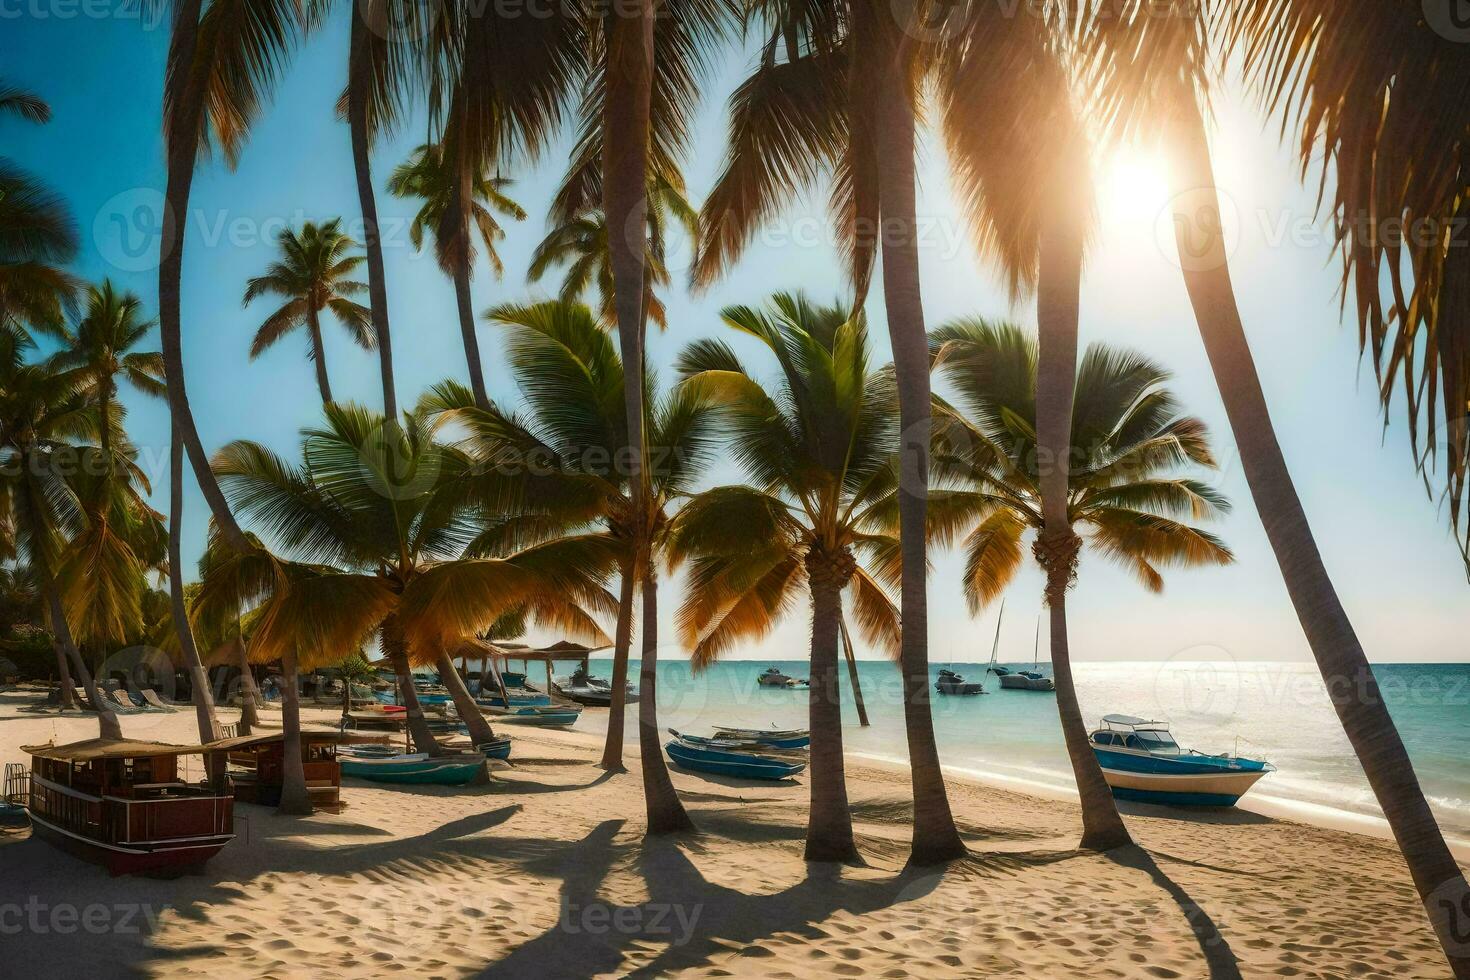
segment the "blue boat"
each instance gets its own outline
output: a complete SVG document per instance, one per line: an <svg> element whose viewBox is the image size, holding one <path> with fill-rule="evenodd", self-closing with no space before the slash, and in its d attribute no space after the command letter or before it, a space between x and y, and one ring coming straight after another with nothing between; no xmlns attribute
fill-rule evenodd
<svg viewBox="0 0 1470 980"><path fill-rule="evenodd" d="M483 770L485 757L481 755L430 756L422 753L386 756L375 753L344 753L340 758L342 774L360 777L371 781L396 784L462 785L471 781Z"/></svg>
<svg viewBox="0 0 1470 980"><path fill-rule="evenodd" d="M516 724L546 727L565 727L573 725L579 719L581 711L580 706L552 705L535 705L517 706L507 709L503 707L482 704L481 711L496 723Z"/></svg>
<svg viewBox="0 0 1470 980"><path fill-rule="evenodd" d="M1126 715L1107 715L1090 737L1092 747L1114 796L1121 800L1179 806L1232 806L1263 776L1276 770L1269 762L1183 750L1171 735L1167 724Z"/></svg>
<svg viewBox="0 0 1470 980"><path fill-rule="evenodd" d="M507 736L502 736L490 741L476 746L488 759L507 760L511 753L511 739Z"/></svg>
<svg viewBox="0 0 1470 980"><path fill-rule="evenodd" d="M803 771L807 765L752 753L710 748L676 738L666 744L665 749L670 760L681 768L701 772L747 779L772 780L787 779Z"/></svg>

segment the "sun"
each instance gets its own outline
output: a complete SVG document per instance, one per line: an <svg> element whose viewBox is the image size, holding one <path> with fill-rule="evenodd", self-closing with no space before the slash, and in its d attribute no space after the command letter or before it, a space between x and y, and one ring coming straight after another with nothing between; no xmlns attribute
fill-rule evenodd
<svg viewBox="0 0 1470 980"><path fill-rule="evenodd" d="M1123 147L1114 150L1103 158L1099 172L1099 212L1104 220L1115 223L1140 222L1151 226L1170 199L1169 167L1163 156L1156 151L1131 147Z"/></svg>

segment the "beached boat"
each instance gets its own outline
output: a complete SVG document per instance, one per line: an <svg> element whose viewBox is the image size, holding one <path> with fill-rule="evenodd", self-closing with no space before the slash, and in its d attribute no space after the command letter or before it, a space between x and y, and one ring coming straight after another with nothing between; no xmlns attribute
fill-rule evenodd
<svg viewBox="0 0 1470 980"><path fill-rule="evenodd" d="M666 730L675 738L686 743L715 749L750 752L802 753L809 747L809 738L766 741L724 733L718 733L712 736L702 736L686 734L671 728Z"/></svg>
<svg viewBox="0 0 1470 980"><path fill-rule="evenodd" d="M535 706L521 706L509 708L482 704L481 710L487 716L500 723L547 727L565 727L573 725L578 719L582 710L580 706L570 705Z"/></svg>
<svg viewBox="0 0 1470 980"><path fill-rule="evenodd" d="M969 682L961 675L949 669L940 669L935 687L938 693L948 695L961 695L965 696L978 695L986 693L982 684L977 682Z"/></svg>
<svg viewBox="0 0 1470 980"><path fill-rule="evenodd" d="M375 752L360 753L344 751L341 757L342 774L382 783L407 784L462 785L471 781L483 770L485 757L480 753L437 756L421 753L382 755Z"/></svg>
<svg viewBox="0 0 1470 980"><path fill-rule="evenodd" d="M58 746L50 744L21 748L32 760L27 799L34 835L55 846L106 868L112 874L176 872L201 865L233 839L234 797L229 791L185 782L178 769L179 756L210 753L210 747L100 738Z"/></svg>
<svg viewBox="0 0 1470 980"><path fill-rule="evenodd" d="M610 682L590 675L584 663L570 676L556 678L553 682L553 690L560 696L578 704L597 707L608 707L611 703L613 690ZM624 704L638 703L639 698L637 692L631 684L625 686Z"/></svg>
<svg viewBox="0 0 1470 980"><path fill-rule="evenodd" d="M792 777L807 768L805 764L753 753L712 748L675 738L666 744L665 749L670 761L684 769L739 778L767 780L778 780Z"/></svg>
<svg viewBox="0 0 1470 980"><path fill-rule="evenodd" d="M1276 768L1264 761L1184 750L1174 740L1166 723L1124 715L1108 715L1102 719L1101 726L1090 734L1090 742L1115 798L1139 802L1189 806L1233 806L1258 780Z"/></svg>
<svg viewBox="0 0 1470 980"><path fill-rule="evenodd" d="M807 747L810 743L810 733L806 730L769 730L713 726L717 738L749 741L773 748L790 749Z"/></svg>
<svg viewBox="0 0 1470 980"><path fill-rule="evenodd" d="M342 715L340 726L342 730L363 730L396 731L402 730L406 723L407 709L401 706L387 705L380 705L373 707L356 708Z"/></svg>
<svg viewBox="0 0 1470 980"><path fill-rule="evenodd" d="M279 806L284 778L284 733L276 732L220 740L209 744L210 750L226 752L235 799L239 802L268 806ZM301 756L307 790L313 806L328 810L340 809L341 768L337 757L338 745L346 736L337 732L301 731Z"/></svg>

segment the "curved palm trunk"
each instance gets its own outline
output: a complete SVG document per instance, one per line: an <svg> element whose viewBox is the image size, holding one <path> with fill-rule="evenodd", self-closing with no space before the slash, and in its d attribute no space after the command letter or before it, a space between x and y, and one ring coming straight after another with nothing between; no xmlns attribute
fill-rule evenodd
<svg viewBox="0 0 1470 980"><path fill-rule="evenodd" d="M237 637L235 641L237 651L240 674L241 714L238 732L242 735L252 734L255 727L260 725L259 709L260 697L249 660L245 643Z"/></svg>
<svg viewBox="0 0 1470 980"><path fill-rule="evenodd" d="M932 866L964 855L966 851L953 819L940 765L933 728L927 643L926 522L931 405L928 345L920 290L915 193L915 122L913 108L895 42L878 61L885 75L879 87L877 140L882 237L882 269L887 317L898 387L901 431L900 445L901 651L905 721L914 796L914 824L910 863Z"/></svg>
<svg viewBox="0 0 1470 980"><path fill-rule="evenodd" d="M449 692L460 718L465 723L472 745L479 746L494 739L495 735L490 725L469 692L463 678L456 669L447 652L441 651L437 659L436 664L442 682Z"/></svg>
<svg viewBox="0 0 1470 980"><path fill-rule="evenodd" d="M869 727L870 723L868 718L860 684L858 671L853 647L845 619L839 606L839 629L844 657L846 661L856 709L861 727Z"/></svg>
<svg viewBox="0 0 1470 980"><path fill-rule="evenodd" d="M295 651L287 651L282 654L283 684L282 696L283 758L282 789L277 812L289 815L311 815L314 811L305 779L301 739L298 666Z"/></svg>
<svg viewBox="0 0 1470 980"><path fill-rule="evenodd" d="M175 9L166 83L177 87L173 94L174 114L167 127L165 209L161 242L158 290L160 334L170 412L187 452L193 471L219 531L233 548L244 551L249 544L232 514L212 470L193 418L185 386L181 341L181 280L188 211L206 86L196 83L189 67L195 61L201 0L180 0Z"/></svg>
<svg viewBox="0 0 1470 980"><path fill-rule="evenodd" d="M647 554L641 543L646 533L642 464L644 418L642 336L645 263L646 178L652 75L654 14L651 0L636 0L636 12L627 3L614 11L607 41L603 176L604 201L621 359L624 372L624 408L628 450L623 459L634 517L630 543L638 554ZM623 570L609 728L602 763L604 770L621 771L628 650L631 642L633 585L639 571L634 557Z"/></svg>
<svg viewBox="0 0 1470 980"><path fill-rule="evenodd" d="M831 557L813 552L807 558L813 616L810 655L809 718L810 735L810 808L804 857L807 861L856 863L860 860L854 841L845 780L838 661L838 626L843 575Z"/></svg>
<svg viewBox="0 0 1470 980"><path fill-rule="evenodd" d="M1197 106L1189 99L1180 110L1173 169L1176 232L1187 290L1237 445L1245 475L1291 599L1324 680L1330 698L1404 858L1456 978L1470 978L1470 887L1445 843L1384 700L1362 646L1328 576L1276 436L1240 316L1230 276L1207 137Z"/></svg>
<svg viewBox="0 0 1470 980"><path fill-rule="evenodd" d="M307 318L313 362L321 399L324 406L331 404L333 400L327 368L319 315L319 311L313 308L308 310Z"/></svg>
<svg viewBox="0 0 1470 980"><path fill-rule="evenodd" d="M639 717L640 756L649 835L694 830L695 826L682 805L672 784L663 754L657 714L657 680L656 673L658 658L657 607L658 583L651 562L645 573L642 585L642 615Z"/></svg>
<svg viewBox="0 0 1470 980"><path fill-rule="evenodd" d="M60 686L61 707L66 710L77 708L75 692L75 685L67 661L67 655L61 643L57 640L54 626L52 630L53 640L53 651L57 660L58 675ZM50 616L48 611L47 618L49 623Z"/></svg>
<svg viewBox="0 0 1470 980"><path fill-rule="evenodd" d="M1037 313L1039 343L1036 398L1037 452L1041 464L1040 485L1045 525L1036 546L1037 557L1047 571L1046 600L1050 609L1050 643L1061 728L1080 795L1083 826L1081 846L1102 851L1132 842L1087 737L1072 675L1066 613L1066 594L1073 581L1080 542L1072 528L1068 511L1070 461L1072 452L1072 418L1076 384L1081 279L1084 248L1076 211L1066 206L1073 188L1057 188L1051 199L1055 210L1042 234Z"/></svg>
<svg viewBox="0 0 1470 980"><path fill-rule="evenodd" d="M401 698L406 709L406 722L415 750L433 755L443 755L445 751L429 729L417 696L405 643L395 621L391 617L381 627L381 640L383 648L394 669Z"/></svg>
<svg viewBox="0 0 1470 980"><path fill-rule="evenodd" d="M614 641L614 658L611 682L612 687L607 732L603 756L599 764L602 769L612 772L627 771L622 758L624 738L628 665L631 644L633 595L635 583L630 562L625 562L620 572L620 587L618 613Z"/></svg>
<svg viewBox="0 0 1470 980"><path fill-rule="evenodd" d="M348 115L356 184L364 224L363 243L367 259L370 311L378 348L385 417L396 425L398 418L383 254L371 170L367 114L369 89L371 79L370 30L366 23L364 4L354 5L351 20L348 90Z"/></svg>
<svg viewBox="0 0 1470 980"><path fill-rule="evenodd" d="M101 738L122 739L122 733L118 716L108 703L102 698L92 675L75 643L65 616L59 596L52 582L48 579L41 584L43 598L47 605L55 638L71 660L86 693L88 701L98 716Z"/></svg>
<svg viewBox="0 0 1470 980"><path fill-rule="evenodd" d="M183 515L183 457L181 442L181 429L176 420L171 426L169 539L168 544L171 611L184 663L190 675L193 699L201 742L210 742L221 738L208 679L197 648L185 599L182 573L181 534ZM222 761L211 755L206 760L211 764L211 775L217 777L223 773Z"/></svg>

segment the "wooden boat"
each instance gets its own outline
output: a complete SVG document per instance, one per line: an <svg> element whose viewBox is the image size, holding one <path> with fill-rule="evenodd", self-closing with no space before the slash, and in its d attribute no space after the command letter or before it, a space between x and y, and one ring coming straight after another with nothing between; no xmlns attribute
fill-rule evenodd
<svg viewBox="0 0 1470 980"><path fill-rule="evenodd" d="M718 738L752 742L764 746L781 749L795 749L808 747L810 743L810 733L806 730L770 730L734 728L719 726L713 726Z"/></svg>
<svg viewBox="0 0 1470 980"><path fill-rule="evenodd" d="M342 715L341 728L345 730L377 730L398 731L403 729L406 723L406 707L387 705L380 705L375 707L356 708Z"/></svg>
<svg viewBox="0 0 1470 980"><path fill-rule="evenodd" d="M1183 750L1174 740L1166 723L1124 715L1107 715L1089 739L1114 797L1130 801L1185 806L1233 806L1257 781L1276 767L1264 761Z"/></svg>
<svg viewBox="0 0 1470 980"><path fill-rule="evenodd" d="M666 744L665 749L670 761L684 769L739 778L767 780L780 780L795 776L806 768L805 764L752 753L710 748L675 738Z"/></svg>
<svg viewBox="0 0 1470 980"><path fill-rule="evenodd" d="M365 754L344 751L340 760L343 774L383 783L404 784L463 785L476 778L484 768L485 756L481 754L433 756L423 753L389 755Z"/></svg>
<svg viewBox="0 0 1470 980"><path fill-rule="evenodd" d="M508 708L482 705L481 709L484 714L499 723L549 727L567 727L573 725L580 718L581 707L573 705L523 706Z"/></svg>
<svg viewBox="0 0 1470 980"><path fill-rule="evenodd" d="M940 669L935 687L939 694L969 696L985 694L982 683L966 681L964 677L949 669Z"/></svg>
<svg viewBox="0 0 1470 980"><path fill-rule="evenodd" d="M94 739L58 746L49 744L22 748L32 759L27 805L36 836L83 859L102 865L112 874L177 872L201 865L233 839L233 794L226 790L188 784L179 777L178 757L211 752L209 746L169 744L134 740Z"/></svg>
<svg viewBox="0 0 1470 980"><path fill-rule="evenodd" d="M279 806L284 776L285 738L282 732L221 739L208 745L212 750L225 752L230 766L235 799L239 802L268 806ZM301 735L301 753L306 785L313 807L329 810L340 809L341 768L337 756L339 744L346 738L356 737L337 732L303 731Z"/></svg>

